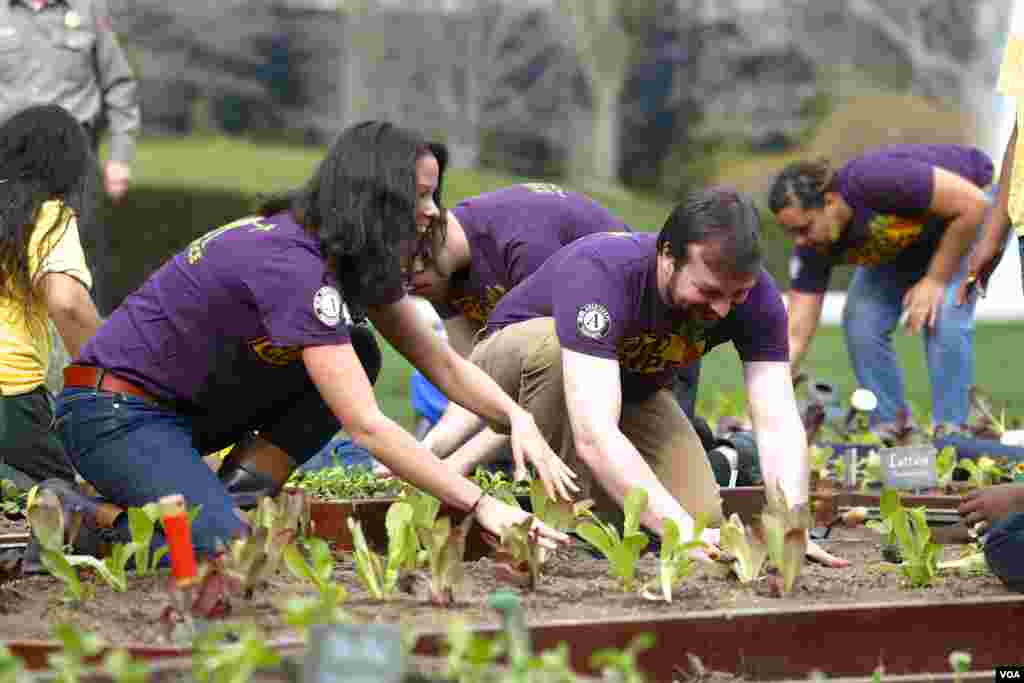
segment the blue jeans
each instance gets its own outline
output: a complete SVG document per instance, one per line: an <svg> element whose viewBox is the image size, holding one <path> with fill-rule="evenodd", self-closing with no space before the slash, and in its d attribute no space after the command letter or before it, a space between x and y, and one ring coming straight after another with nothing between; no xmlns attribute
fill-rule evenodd
<svg viewBox="0 0 1024 683"><path fill-rule="evenodd" d="M177 493L184 495L187 507L202 506L192 526L193 544L198 555L211 554L219 541L228 542L245 529L245 524L236 513L233 501L224 486L203 460L202 455L193 445L193 418L160 408L138 397L70 387L60 394L57 411L57 425L74 467L104 498L121 507L139 507L167 495ZM166 543L158 528L153 541L155 548ZM127 515L120 515L117 524L127 532Z"/></svg>
<svg viewBox="0 0 1024 683"><path fill-rule="evenodd" d="M878 406L872 416L872 424L895 421L901 408L907 408L902 375L892 343L892 335L902 313L902 298L924 273L901 273L899 262L880 266L858 267L848 290L843 323L848 351L858 383L878 396ZM967 421L969 409L968 390L974 381L975 369L973 346L975 327L975 296L962 307L956 305L956 292L965 276L965 259L959 271L947 286L935 328L923 332L932 396L933 422L961 425Z"/></svg>
<svg viewBox="0 0 1024 683"><path fill-rule="evenodd" d="M341 466L350 467L363 467L371 469L376 465L376 461L370 452L355 443L349 439L341 437L335 437L312 457L297 468L304 472L309 472Z"/></svg>
<svg viewBox="0 0 1024 683"><path fill-rule="evenodd" d="M1024 592L1024 513L1012 513L993 525L986 536L984 550L988 564L993 573L1002 580L1008 589L1017 592Z"/></svg>

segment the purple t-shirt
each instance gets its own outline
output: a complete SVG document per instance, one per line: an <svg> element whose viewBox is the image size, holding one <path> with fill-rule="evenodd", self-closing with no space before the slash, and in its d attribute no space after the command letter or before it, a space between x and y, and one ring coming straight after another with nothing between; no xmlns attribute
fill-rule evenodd
<svg viewBox="0 0 1024 683"><path fill-rule="evenodd" d="M926 270L948 224L948 219L929 213L933 195L933 168L939 167L958 174L981 188L993 182L993 161L982 150L958 145L894 145L849 161L837 173L838 191L854 212L853 217L837 241L824 252L811 247L796 247L790 265L792 290L817 294L826 291L832 268L840 264L875 266L893 262L898 256L900 271L911 276Z"/></svg>
<svg viewBox="0 0 1024 683"><path fill-rule="evenodd" d="M509 290L533 272L561 247L591 233L630 230L624 223L595 201L587 196L567 191L556 185L544 183L530 183L512 186L461 201L452 211L466 232L471 254L471 266L453 275L448 303L437 308L443 319L461 315L482 326L499 299Z"/></svg>
<svg viewBox="0 0 1024 683"><path fill-rule="evenodd" d="M229 347L246 344L259 359L274 366L300 361L302 347L349 343L348 314L334 276L322 258L315 238L305 232L286 211L267 218L252 216L222 226L197 239L157 270L138 290L126 298L83 349L77 362L107 368L167 400L193 401L216 369L218 357ZM397 300L404 292L391 293L390 300Z"/></svg>
<svg viewBox="0 0 1024 683"><path fill-rule="evenodd" d="M762 361L788 362L789 357L786 309L772 277L763 270L745 302L732 308L724 320L708 322L691 309L673 309L663 302L656 287L657 234L605 233L585 237L561 249L533 274L504 297L493 312L487 326L492 330L537 317L553 317L561 347L589 355L619 360L625 400L638 400L671 383L676 369L694 362L719 344L732 340L743 362Z"/></svg>

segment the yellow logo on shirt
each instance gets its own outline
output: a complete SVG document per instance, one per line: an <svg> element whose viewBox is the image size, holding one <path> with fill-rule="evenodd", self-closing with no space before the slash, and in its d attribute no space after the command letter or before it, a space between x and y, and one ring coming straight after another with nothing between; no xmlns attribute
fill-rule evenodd
<svg viewBox="0 0 1024 683"><path fill-rule="evenodd" d="M260 360L272 365L279 366L283 366L291 364L301 359L302 347L298 346L274 346L271 342L269 338L264 336L255 339L249 342L250 347Z"/></svg>
<svg viewBox="0 0 1024 683"><path fill-rule="evenodd" d="M659 336L648 334L643 334L621 340L618 347L618 355L620 366L631 372L642 374L660 373L667 368L687 365L699 358L705 353L707 345L706 340L702 339L695 341L689 340L678 334Z"/></svg>
<svg viewBox="0 0 1024 683"><path fill-rule="evenodd" d="M478 296L471 295L455 298L452 302L453 307L459 310L466 319L479 325L484 325L499 301L508 292L502 285L490 285L485 290L486 301L482 301Z"/></svg>
<svg viewBox="0 0 1024 683"><path fill-rule="evenodd" d="M215 229L194 240L187 248L187 260L190 265L194 265L202 258L204 249L213 240L229 231L248 226L254 232L266 232L275 229L276 225L265 222L263 217L257 216L249 216L235 221Z"/></svg>
<svg viewBox="0 0 1024 683"><path fill-rule="evenodd" d="M845 251L842 257L844 263L855 265L878 265L891 261L901 252L919 239L924 230L924 224L912 219L891 215L877 215L868 223L868 236L865 242Z"/></svg>

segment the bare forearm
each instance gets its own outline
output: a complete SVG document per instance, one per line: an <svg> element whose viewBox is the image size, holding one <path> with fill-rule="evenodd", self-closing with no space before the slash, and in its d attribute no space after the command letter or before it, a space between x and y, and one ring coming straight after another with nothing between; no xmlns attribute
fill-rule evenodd
<svg viewBox="0 0 1024 683"><path fill-rule="evenodd" d="M423 444L440 458L446 458L463 445L469 438L483 427L483 421L476 415L455 403L450 402L447 408L439 421L423 440Z"/></svg>
<svg viewBox="0 0 1024 683"><path fill-rule="evenodd" d="M939 282L948 283L958 271L962 260L969 250L983 216L983 212L969 211L959 215L950 222L931 261L927 276Z"/></svg>
<svg viewBox="0 0 1024 683"><path fill-rule="evenodd" d="M787 420L768 429L757 429L755 433L762 472L767 490L772 490L780 484L790 505L802 504L807 502L809 495L809 462L807 450L806 434L802 424L797 420Z"/></svg>
<svg viewBox="0 0 1024 683"><path fill-rule="evenodd" d="M1009 198L1012 179L1017 133L1017 129L1015 125L1005 150L998 183L998 193L992 206L982 234L981 239L996 243L1001 246L1006 242L1011 226L1011 222L1009 214Z"/></svg>
<svg viewBox="0 0 1024 683"><path fill-rule="evenodd" d="M510 425L512 416L523 411L501 388L492 378L475 365L457 355L455 351L448 349L445 355L445 366L439 373L433 368L421 368L431 381L452 401L466 408L471 408L472 412L487 420L492 424L505 426Z"/></svg>
<svg viewBox="0 0 1024 683"><path fill-rule="evenodd" d="M51 311L50 315L58 331L71 358L77 358L82 348L96 332L103 322L89 296L85 296L80 306L69 308L58 308Z"/></svg>
<svg viewBox="0 0 1024 683"><path fill-rule="evenodd" d="M604 430L596 430L576 438L577 455L586 463L601 486L621 507L629 491L635 487L644 488L648 494L648 507L641 516L641 522L648 528L661 535L665 519L674 519L685 537L692 533L693 519L668 491L642 456L618 428Z"/></svg>
<svg viewBox="0 0 1024 683"><path fill-rule="evenodd" d="M484 429L473 437L450 456L444 460L445 464L454 471L465 476L472 474L478 466L492 462L509 442L509 437L495 432L489 429Z"/></svg>
<svg viewBox="0 0 1024 683"><path fill-rule="evenodd" d="M349 432L354 441L368 450L400 478L429 493L458 509L467 510L473 506L481 491L474 483L463 477L454 476L450 468L414 439L409 433L394 422L381 414L363 428L350 428Z"/></svg>

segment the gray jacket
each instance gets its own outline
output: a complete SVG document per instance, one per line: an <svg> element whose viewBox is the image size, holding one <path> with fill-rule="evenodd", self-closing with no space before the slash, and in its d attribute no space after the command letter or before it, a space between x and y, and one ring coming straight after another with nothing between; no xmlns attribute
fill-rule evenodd
<svg viewBox="0 0 1024 683"><path fill-rule="evenodd" d="M109 153L110 159L128 163L133 159L135 138L140 130L140 112L137 101L137 82L114 33L106 0L52 0L40 11L33 10L28 0L0 0L0 120L4 120L25 107L42 104L57 104L67 109L95 135L98 126L108 124L112 136Z"/></svg>

